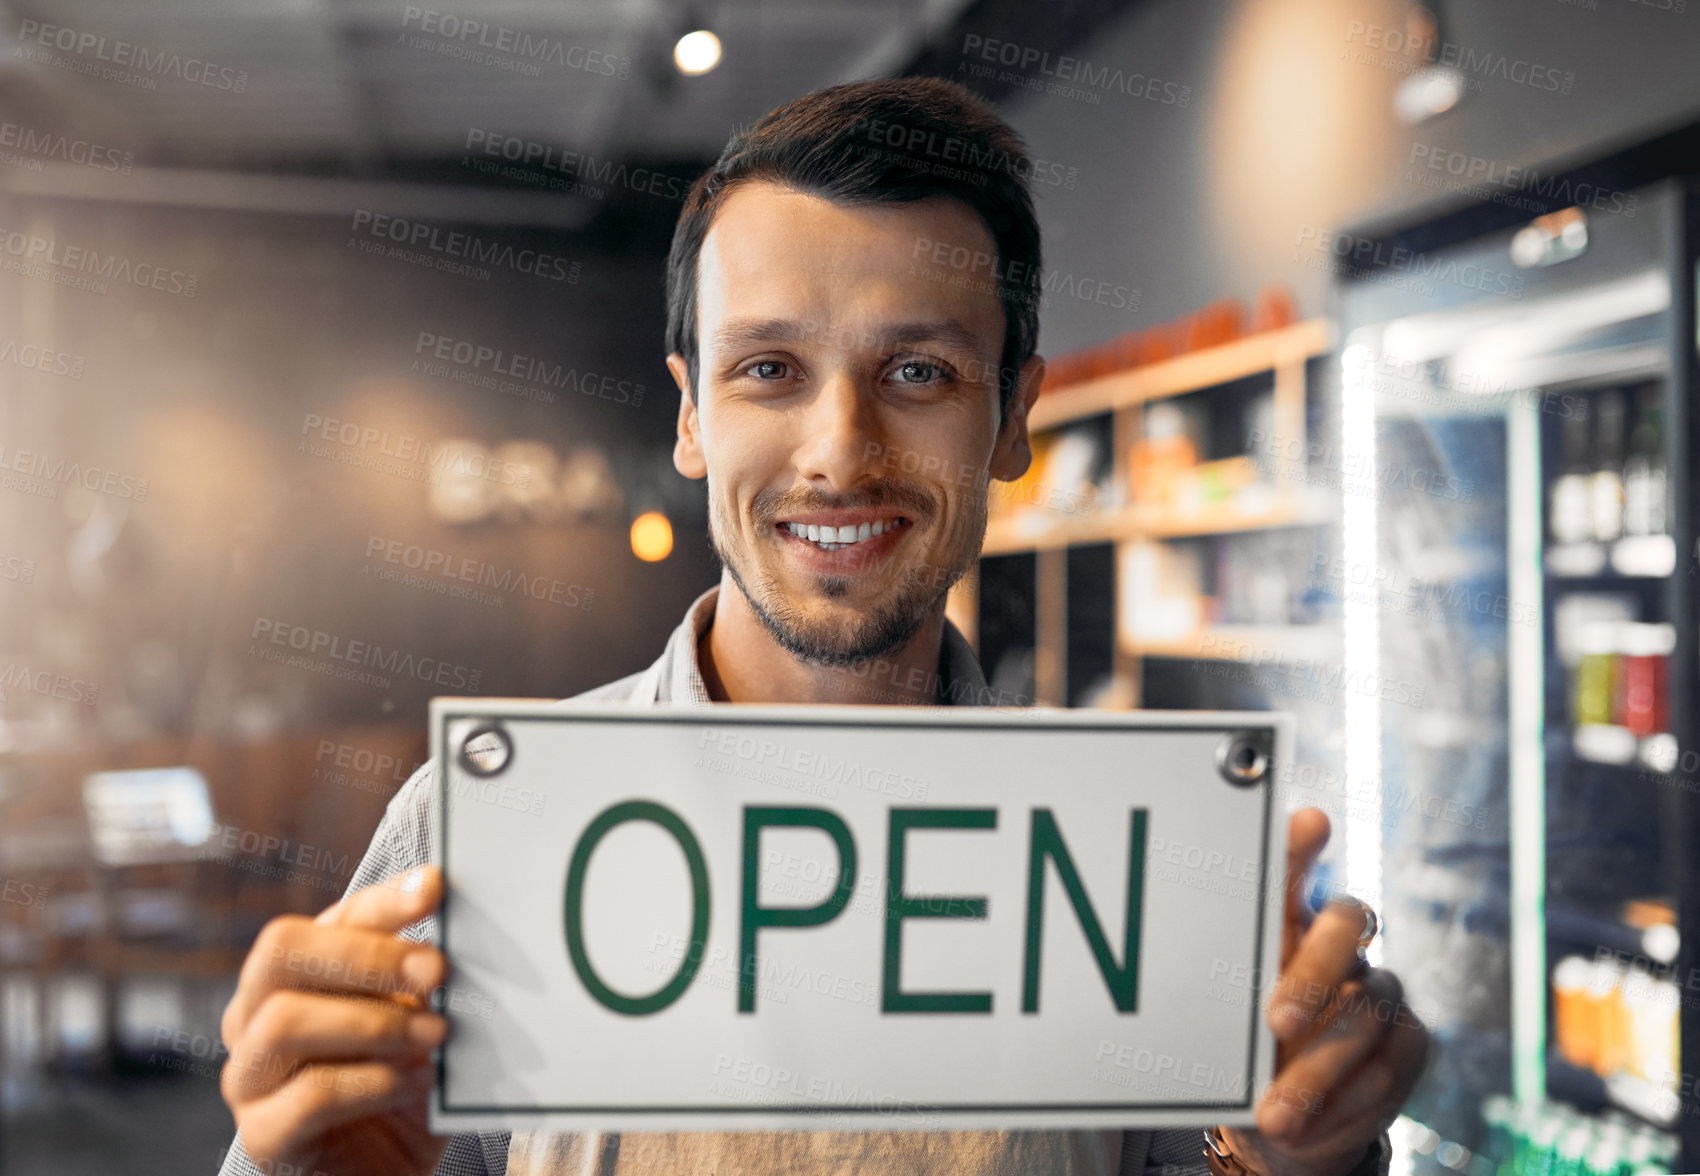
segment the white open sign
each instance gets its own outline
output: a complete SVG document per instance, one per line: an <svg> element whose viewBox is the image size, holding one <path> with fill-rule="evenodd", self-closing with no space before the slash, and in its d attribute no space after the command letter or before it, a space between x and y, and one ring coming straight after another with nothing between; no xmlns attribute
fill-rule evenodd
<svg viewBox="0 0 1700 1176"><path fill-rule="evenodd" d="M450 963L449 1038L440 1051L432 1129L619 1130L1092 1128L1252 1124L1255 1100L1272 1075L1273 1042L1260 1011L1279 964L1285 831L1273 784L1290 751L1291 719L1281 714L796 706L687 708L447 698L430 706L446 892L439 937Z"/></svg>

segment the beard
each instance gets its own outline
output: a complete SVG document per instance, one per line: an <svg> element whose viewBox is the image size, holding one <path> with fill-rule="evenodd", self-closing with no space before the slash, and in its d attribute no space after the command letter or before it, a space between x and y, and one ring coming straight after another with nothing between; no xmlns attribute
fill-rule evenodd
<svg viewBox="0 0 1700 1176"><path fill-rule="evenodd" d="M797 660L825 668L852 668L901 648L915 636L977 557L985 522L984 514L959 517L954 534L946 535L942 563L921 563L922 576L904 575L905 561L896 562L897 583L870 608L856 610L849 617L820 617L785 594L774 577L740 557L748 554L725 543L721 536L737 534L710 486L709 543L761 622L776 642ZM938 516L938 506L918 488L882 479L864 491L831 502L811 493L759 494L752 505L752 518L771 530L788 513L825 508L897 507L916 531ZM869 580L865 576L810 574L809 580L817 594L829 600L845 600ZM971 533L977 520L979 535Z"/></svg>

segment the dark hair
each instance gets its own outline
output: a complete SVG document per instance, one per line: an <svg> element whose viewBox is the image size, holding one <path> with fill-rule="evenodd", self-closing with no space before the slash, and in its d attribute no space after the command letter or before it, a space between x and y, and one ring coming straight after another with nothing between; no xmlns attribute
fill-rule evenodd
<svg viewBox="0 0 1700 1176"><path fill-rule="evenodd" d="M692 185L677 224L667 263L667 348L686 359L693 400L699 371L696 324L698 255L718 207L735 185L766 180L842 204L906 203L934 196L951 196L971 206L987 226L998 253L994 275L1006 322L999 374L1000 410L1007 413L1021 365L1037 350L1041 239L1028 181L1033 166L1020 136L998 116L990 104L957 83L938 78L914 77L849 83L816 91L770 112L751 127L734 132L716 163Z"/></svg>

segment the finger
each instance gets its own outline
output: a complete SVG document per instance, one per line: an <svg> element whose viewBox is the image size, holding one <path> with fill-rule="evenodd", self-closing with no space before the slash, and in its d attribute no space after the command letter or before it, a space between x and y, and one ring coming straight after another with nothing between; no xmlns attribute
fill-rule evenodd
<svg viewBox="0 0 1700 1176"><path fill-rule="evenodd" d="M336 1065L316 1064L300 1070L274 1094L246 1109L238 1129L251 1158L300 1156L316 1138L336 1127L405 1107L417 1107L422 1113L435 1073L430 1065L400 1067L387 1062Z"/></svg>
<svg viewBox="0 0 1700 1176"><path fill-rule="evenodd" d="M324 925L354 927L394 934L415 923L438 908L442 895L442 873L436 866L420 866L411 870L393 875L349 895L323 910L314 921Z"/></svg>
<svg viewBox="0 0 1700 1176"><path fill-rule="evenodd" d="M1318 1030L1302 1048L1293 1050L1267 1091L1258 1115L1259 1128L1285 1142L1295 1141L1336 1098L1347 1075L1378 1050L1391 1029L1401 1006L1401 987L1393 974L1379 969L1361 979L1352 981L1340 988L1337 999L1319 1020Z"/></svg>
<svg viewBox="0 0 1700 1176"><path fill-rule="evenodd" d="M224 1014L224 1037L228 1046L240 1040L253 1014L271 992L285 988L346 993L423 1004L442 981L447 966L441 952L430 944L414 944L377 931L322 925L299 916L282 916L265 925L243 965L236 992Z"/></svg>
<svg viewBox="0 0 1700 1176"><path fill-rule="evenodd" d="M1313 806L1296 810L1289 818L1285 904L1281 964L1283 970L1312 919L1312 914L1304 900L1305 884L1310 869L1329 839L1331 828L1327 814Z"/></svg>
<svg viewBox="0 0 1700 1176"><path fill-rule="evenodd" d="M421 1060L446 1037L447 1021L432 1012L413 1012L394 1002L351 999L293 990L276 990L258 1007L241 1040L232 1048L221 1081L229 1105L260 1099L283 1085L303 1063L324 1061Z"/></svg>
<svg viewBox="0 0 1700 1176"><path fill-rule="evenodd" d="M1357 1135L1365 1125L1373 1125L1372 1134L1396 1114L1422 1075L1430 1047L1427 1031L1409 1007L1402 1004L1377 1049L1335 1084L1334 1090L1313 1122L1303 1125L1299 1139L1320 1141L1331 1136Z"/></svg>
<svg viewBox="0 0 1700 1176"><path fill-rule="evenodd" d="M1276 981L1276 990L1268 1004L1267 1019L1279 1042L1288 1046L1300 1044L1315 1032L1318 1014L1333 998L1334 990L1346 979L1364 968L1358 949L1365 925L1364 905L1347 895L1333 901L1315 918Z"/></svg>

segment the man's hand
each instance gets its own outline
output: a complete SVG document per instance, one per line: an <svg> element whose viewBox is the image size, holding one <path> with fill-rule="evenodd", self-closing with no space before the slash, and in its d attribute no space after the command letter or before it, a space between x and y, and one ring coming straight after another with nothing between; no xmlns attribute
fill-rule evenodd
<svg viewBox="0 0 1700 1176"><path fill-rule="evenodd" d="M236 991L223 1016L222 1034L230 1055L222 1074L221 1091L233 1114L246 1152L267 1171L328 1171L339 1175L430 1176L447 1148L448 1138L430 1136L426 1126L427 1097L433 1077L428 1054L445 1037L446 1021L428 1008L428 998L445 976L445 959L434 946L404 942L395 934L438 908L442 887L439 870L423 866L357 892L313 918L283 915L264 926L242 969Z"/></svg>
<svg viewBox="0 0 1700 1176"><path fill-rule="evenodd" d="M1342 1176L1358 1164L1398 1112L1423 1069L1429 1034L1402 999L1402 986L1393 972L1364 965L1357 952L1366 924L1364 906L1351 899L1336 900L1313 918L1303 900L1307 873L1330 836L1330 823L1322 811L1307 807L1290 819L1281 970L1265 1014L1277 1040L1276 1075L1256 1108L1257 1130L1221 1128L1221 1139L1240 1162L1264 1176Z"/></svg>

